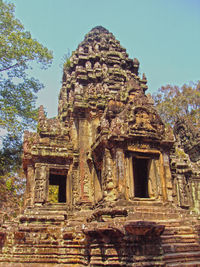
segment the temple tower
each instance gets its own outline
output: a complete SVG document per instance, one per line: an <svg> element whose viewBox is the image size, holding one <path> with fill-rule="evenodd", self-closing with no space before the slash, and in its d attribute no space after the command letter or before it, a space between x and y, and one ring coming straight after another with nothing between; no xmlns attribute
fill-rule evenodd
<svg viewBox="0 0 200 267"><path fill-rule="evenodd" d="M185 157L180 159L176 151L175 137L171 129L165 126L153 105L153 101L150 95L146 94L147 80L145 74L139 77L139 60L130 59L126 51L109 31L100 26L92 29L64 65L62 85L59 96L58 115L55 119L48 119L42 106L40 107L37 133L24 132L24 143L23 166L26 175L25 210L15 221L0 225L0 266L14 266L18 263L23 267L53 266L59 264L64 266L200 266L200 249L199 201L200 175ZM188 128L181 123L177 123L175 130L178 139L182 134L182 128L187 131L190 140L182 139L182 144L199 171L199 144L194 141Z"/></svg>

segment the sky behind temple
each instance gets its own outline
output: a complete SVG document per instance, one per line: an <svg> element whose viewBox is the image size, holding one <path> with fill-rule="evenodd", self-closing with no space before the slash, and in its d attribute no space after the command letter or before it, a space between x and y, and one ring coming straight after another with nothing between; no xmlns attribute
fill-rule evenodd
<svg viewBox="0 0 200 267"><path fill-rule="evenodd" d="M54 59L52 66L48 70L42 71L35 65L32 71L32 75L37 78L43 83L45 87L38 95L37 106L43 104L50 117L56 116L57 112L58 96L61 85L63 57L70 52L74 51L87 33L94 27L100 25L108 29L120 42L122 46L126 48L130 58L136 57L140 62L140 74L145 73L147 77L149 90L147 92L153 93L165 84L180 85L194 81L200 80L200 0L9 0L16 5L15 15L25 27L26 30L31 32L32 37L36 39L49 49L53 51Z"/></svg>

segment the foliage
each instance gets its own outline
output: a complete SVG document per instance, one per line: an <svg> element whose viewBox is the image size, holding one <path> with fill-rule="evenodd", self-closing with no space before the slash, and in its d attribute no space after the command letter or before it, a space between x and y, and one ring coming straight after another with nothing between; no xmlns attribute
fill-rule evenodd
<svg viewBox="0 0 200 267"><path fill-rule="evenodd" d="M68 52L64 55L62 59L63 63L63 64L62 68L66 69L66 70L70 68L71 64L70 57L70 51L68 48Z"/></svg>
<svg viewBox="0 0 200 267"><path fill-rule="evenodd" d="M17 180L21 174L20 166L21 164L22 136L24 129L34 126L37 118L37 111L35 106L36 102L36 94L43 86L38 80L30 76L30 70L34 63L38 63L42 69L49 67L52 61L52 52L50 51L36 40L32 38L30 33L26 31L20 21L15 18L14 13L14 4L7 4L0 0L0 84L0 128L5 134L0 151L0 181L2 186L2 190L9 191L14 196L17 192L17 184L20 193L20 187Z"/></svg>
<svg viewBox="0 0 200 267"><path fill-rule="evenodd" d="M196 83L185 84L181 87L169 85L163 86L159 89L157 93L152 96L155 102L156 107L160 115L165 122L173 126L176 121L179 117L183 117L190 120L195 125L200 128L200 81Z"/></svg>
<svg viewBox="0 0 200 267"><path fill-rule="evenodd" d="M54 203L58 203L58 198L59 186L57 185L49 185L49 202Z"/></svg>
<svg viewBox="0 0 200 267"><path fill-rule="evenodd" d="M38 80L28 76L27 70L31 68L31 63L36 62L41 64L42 68L48 67L52 59L52 53L35 40L31 38L31 34L29 32L25 31L23 25L14 16L14 6L11 4L6 4L1 0L0 1L0 41L1 45L0 50L0 127L4 127L9 133L13 133L15 134L21 132L29 125L33 124L36 118L36 110L35 108L36 94L42 87Z"/></svg>
<svg viewBox="0 0 200 267"><path fill-rule="evenodd" d="M21 151L22 149L20 137L9 135L9 133L3 141L3 146L0 152L0 207L1 211L5 214L7 219L17 215L19 212L23 204L23 196L25 188L25 178L21 166Z"/></svg>

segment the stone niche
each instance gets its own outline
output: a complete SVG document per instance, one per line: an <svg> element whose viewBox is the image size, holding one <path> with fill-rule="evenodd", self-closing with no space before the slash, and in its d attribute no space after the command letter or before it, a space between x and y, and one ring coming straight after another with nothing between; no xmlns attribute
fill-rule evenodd
<svg viewBox="0 0 200 267"><path fill-rule="evenodd" d="M59 95L58 116L53 119L47 119L42 105L39 110L38 129L37 133L24 132L24 143L23 166L27 181L26 186L24 211L14 222L0 222L0 266L49 266L59 265L64 266L178 266L197 266L195 262L200 262L199 229L198 216L190 213L199 211L198 198L199 176L189 169L186 161L177 159L175 152L175 140L172 130L165 126L155 108L151 96L146 94L147 86L146 76L139 77L139 60L130 59L126 51L109 31L100 26L93 28L64 65L62 87Z"/></svg>

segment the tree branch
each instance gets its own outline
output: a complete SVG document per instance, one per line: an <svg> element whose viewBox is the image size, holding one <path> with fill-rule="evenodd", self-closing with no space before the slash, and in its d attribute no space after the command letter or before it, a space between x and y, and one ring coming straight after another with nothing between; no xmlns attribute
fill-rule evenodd
<svg viewBox="0 0 200 267"><path fill-rule="evenodd" d="M0 68L0 72L6 71L13 68L21 65L21 64L26 62L27 61L29 60L27 59L28 60L24 60L19 63L17 63L8 67L1 69Z"/></svg>

